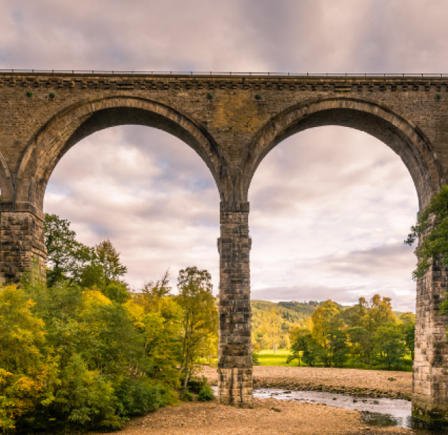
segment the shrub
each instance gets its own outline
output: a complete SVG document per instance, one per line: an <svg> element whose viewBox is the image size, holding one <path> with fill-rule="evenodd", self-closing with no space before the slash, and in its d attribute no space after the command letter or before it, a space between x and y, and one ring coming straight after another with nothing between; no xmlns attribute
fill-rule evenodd
<svg viewBox="0 0 448 435"><path fill-rule="evenodd" d="M51 415L60 422L64 422L71 427L82 429L92 429L100 426L114 430L120 428L124 420L116 415L117 405L117 400L114 396L114 390L111 382L107 380L97 370L89 370L86 363L79 354L73 354L69 360L65 370L62 371L60 384L56 390L54 400L49 409Z"/></svg>
<svg viewBox="0 0 448 435"><path fill-rule="evenodd" d="M142 377L134 379L126 378L122 381L116 392L116 396L122 406L120 412L121 415L126 416L132 416L143 415L149 412L154 412L159 408L168 404L171 400L170 390L167 387L159 385L152 385L148 379Z"/></svg>
<svg viewBox="0 0 448 435"><path fill-rule="evenodd" d="M199 392L198 399L198 400L204 402L213 400L215 396L214 395L213 391L210 386L211 385L207 385Z"/></svg>
<svg viewBox="0 0 448 435"><path fill-rule="evenodd" d="M185 401L193 401L194 399L194 397L192 393L191 393L187 390L185 390L182 396L182 400Z"/></svg>
<svg viewBox="0 0 448 435"><path fill-rule="evenodd" d="M188 382L187 387L189 391L195 394L197 394L208 385L207 378L203 377L201 378L195 378L197 377L191 378Z"/></svg>

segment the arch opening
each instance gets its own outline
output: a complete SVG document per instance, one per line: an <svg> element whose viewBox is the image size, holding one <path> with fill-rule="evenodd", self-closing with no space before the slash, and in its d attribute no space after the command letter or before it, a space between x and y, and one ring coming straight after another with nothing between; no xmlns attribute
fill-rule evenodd
<svg viewBox="0 0 448 435"><path fill-rule="evenodd" d="M426 207L431 197L439 190L441 185L446 183L446 176L435 151L428 140L420 130L411 123L389 109L372 102L344 98L336 99L315 101L289 109L272 119L259 133L256 139L249 147L243 166L247 173L246 177L240 183L242 196L248 191L252 179L257 168L268 153L278 144L292 135L312 128L326 126L334 126L349 127L366 133L380 140L398 154L407 168L413 180L418 196L420 209Z"/></svg>
<svg viewBox="0 0 448 435"><path fill-rule="evenodd" d="M29 145L23 157L18 171L15 202L29 202L39 209L42 209L45 189L52 172L63 155L81 140L98 131L115 126L130 125L138 125L157 128L174 136L192 148L207 165L219 189L227 177L226 167L219 148L207 132L193 121L179 112L154 102L137 98L122 98L116 97L87 102L67 109L50 120L34 138Z"/></svg>
<svg viewBox="0 0 448 435"><path fill-rule="evenodd" d="M187 146L179 139L161 130L144 126L127 125L117 127L105 128L90 134L76 142L76 146L67 146L50 179L45 194L45 211L56 214L69 220L82 243L91 246L109 238L121 254L122 261L128 268L126 279L133 287L140 287L147 279L159 279L169 266L174 284L179 269L194 265L210 271L217 289L218 266L219 262L215 244L219 231L219 195L210 172L194 150Z"/></svg>
<svg viewBox="0 0 448 435"><path fill-rule="evenodd" d="M291 129L287 139L269 153L256 171L249 193L251 234L254 242L251 254L252 286L252 298L274 300L324 300L329 298L341 303L354 304L360 296L370 297L376 293L392 297L395 310L415 311L415 284L411 279L416 260L412 248L402 243L415 221L418 203L414 184L406 167L397 155L381 141L366 133L345 127L324 126L303 131L294 136Z"/></svg>

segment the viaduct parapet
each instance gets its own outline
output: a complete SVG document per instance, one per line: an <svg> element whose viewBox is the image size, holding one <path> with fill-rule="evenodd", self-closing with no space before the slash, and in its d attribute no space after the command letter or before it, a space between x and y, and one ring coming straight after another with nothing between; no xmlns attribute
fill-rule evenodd
<svg viewBox="0 0 448 435"><path fill-rule="evenodd" d="M43 206L46 187L53 170L65 153L79 141L96 131L117 125L136 124L159 128L179 138L196 151L206 164L214 178L221 198L221 235L218 243L220 254L220 319L219 398L222 403L252 407L252 382L250 288L250 251L248 190L255 171L269 151L289 136L309 128L327 125L345 126L364 131L381 140L399 155L411 174L422 210L447 181L448 163L448 77L315 76L201 75L26 73L0 73L0 152L1 228L0 274L5 281L15 281L30 267L33 256L44 264L46 254L43 238ZM417 318L413 397L413 413L424 418L448 420L448 346L446 336L447 316L439 316L439 301L448 284L446 272L435 265L417 285Z"/></svg>

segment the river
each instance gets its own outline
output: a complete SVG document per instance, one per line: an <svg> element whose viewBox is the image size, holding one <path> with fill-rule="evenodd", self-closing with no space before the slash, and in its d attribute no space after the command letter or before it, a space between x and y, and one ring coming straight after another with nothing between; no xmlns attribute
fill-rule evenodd
<svg viewBox="0 0 448 435"><path fill-rule="evenodd" d="M428 426L426 422L411 416L411 402L406 400L383 398L356 397L348 395L311 391L298 391L268 388L254 390L254 397L262 399L271 398L279 400L288 400L303 401L313 403L319 403L327 405L361 412L363 421L369 425L380 427L399 427L411 429L411 433L417 435L448 435L448 427L440 428ZM215 395L218 389L214 386Z"/></svg>

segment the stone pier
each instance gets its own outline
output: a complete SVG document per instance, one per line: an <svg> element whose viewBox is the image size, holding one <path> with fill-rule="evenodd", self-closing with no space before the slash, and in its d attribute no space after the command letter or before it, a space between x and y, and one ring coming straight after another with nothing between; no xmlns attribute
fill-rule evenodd
<svg viewBox="0 0 448 435"><path fill-rule="evenodd" d="M249 255L251 240L249 236L248 218L249 203L227 203L221 202L221 236L218 242L220 257L220 271L219 320L220 334L218 370L218 395L221 403L247 407L252 407L252 357L251 334L250 281Z"/></svg>

